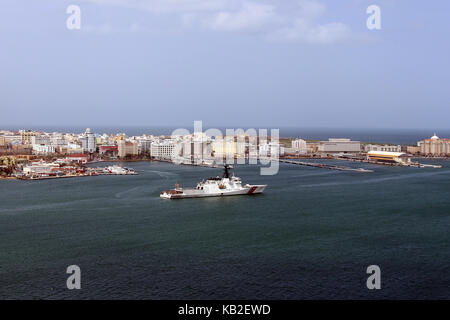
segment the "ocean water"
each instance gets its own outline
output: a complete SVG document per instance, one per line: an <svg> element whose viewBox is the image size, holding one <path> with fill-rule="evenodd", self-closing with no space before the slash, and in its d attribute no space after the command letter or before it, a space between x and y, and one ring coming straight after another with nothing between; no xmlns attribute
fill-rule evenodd
<svg viewBox="0 0 450 320"><path fill-rule="evenodd" d="M193 186L200 179L218 174L218 169L175 165L155 162L139 162L126 164L140 171L138 176L108 176L36 181L0 181L0 299L9 299L299 299L450 299L450 161L440 160L429 162L443 164L442 169L425 169L389 167L352 163L346 165L375 169L373 173L344 172L283 164L276 176L260 176L258 166L235 166L236 174L248 183L268 183L268 187L263 195L203 199L161 200L158 193L178 183L184 186ZM75 264L81 267L81 290L66 290L66 267ZM381 269L381 290L367 290L366 285L366 267L377 264ZM330 163L345 164L340 162L322 160Z"/></svg>

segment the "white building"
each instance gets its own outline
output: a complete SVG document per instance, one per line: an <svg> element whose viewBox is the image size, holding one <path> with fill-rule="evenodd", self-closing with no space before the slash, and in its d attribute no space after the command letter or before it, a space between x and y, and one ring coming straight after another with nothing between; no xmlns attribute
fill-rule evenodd
<svg viewBox="0 0 450 320"><path fill-rule="evenodd" d="M296 140L292 140L292 144L291 149L292 147L293 151L299 154L306 154L307 152L307 144L305 140L301 139L294 139Z"/></svg>
<svg viewBox="0 0 450 320"><path fill-rule="evenodd" d="M364 146L364 151L367 152L374 151L393 152L402 152L402 148L401 145L384 145L372 144L368 144Z"/></svg>
<svg viewBox="0 0 450 320"><path fill-rule="evenodd" d="M151 153L151 148L152 140L145 139L141 139L139 140L138 141L138 150L139 154L144 154Z"/></svg>
<svg viewBox="0 0 450 320"><path fill-rule="evenodd" d="M33 144L32 146L33 154L38 155L46 155L50 154L55 153L55 146L49 145Z"/></svg>
<svg viewBox="0 0 450 320"><path fill-rule="evenodd" d="M278 143L272 142L268 143L262 144L259 145L259 155L263 157L267 156L268 157L274 157L283 156L284 154L284 146Z"/></svg>
<svg viewBox="0 0 450 320"><path fill-rule="evenodd" d="M52 168L56 168L60 166L58 164L48 163L33 163L32 165L26 166L23 168L23 172L25 175L42 174L48 174L52 172Z"/></svg>
<svg viewBox="0 0 450 320"><path fill-rule="evenodd" d="M51 144L55 146L60 147L66 146L68 145L68 141L64 138L64 135L60 134L56 134L51 137Z"/></svg>
<svg viewBox="0 0 450 320"><path fill-rule="evenodd" d="M331 138L327 141L320 141L318 148L318 152L327 153L361 153L361 146L360 141L352 141L351 139L343 138Z"/></svg>
<svg viewBox="0 0 450 320"><path fill-rule="evenodd" d="M49 145L50 143L50 137L45 135L38 135L34 136L31 136L31 144L34 145Z"/></svg>
<svg viewBox="0 0 450 320"><path fill-rule="evenodd" d="M152 142L151 145L151 156L157 159L166 159L168 160L173 158L175 154L176 144L171 140L164 140L161 142Z"/></svg>
<svg viewBox="0 0 450 320"><path fill-rule="evenodd" d="M81 144L84 151L89 153L93 153L96 152L96 139L94 134L92 133L90 128L87 128L85 132L81 138L80 139Z"/></svg>
<svg viewBox="0 0 450 320"><path fill-rule="evenodd" d="M180 157L189 161L201 162L206 159L211 159L212 147L211 142L211 138L203 134L196 133L182 137L177 137L175 142L174 142L177 147L174 154L175 157Z"/></svg>
<svg viewBox="0 0 450 320"><path fill-rule="evenodd" d="M68 143L67 148L67 152L68 154L72 154L77 153L75 154L83 153L84 151L82 147L80 145L72 143Z"/></svg>
<svg viewBox="0 0 450 320"><path fill-rule="evenodd" d="M418 147L420 147L420 153L424 155L431 156L449 156L450 154L450 139L443 139L438 137L435 132L435 134L431 138L422 140L424 141L418 141Z"/></svg>

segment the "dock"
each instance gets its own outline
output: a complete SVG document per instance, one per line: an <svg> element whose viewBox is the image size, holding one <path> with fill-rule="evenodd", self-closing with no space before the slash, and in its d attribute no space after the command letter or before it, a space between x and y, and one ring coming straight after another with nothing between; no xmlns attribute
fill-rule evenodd
<svg viewBox="0 0 450 320"><path fill-rule="evenodd" d="M403 163L399 162L395 163L389 162L384 162L372 160L358 158L346 157L336 157L332 159L339 160L355 162L372 164L376 165L389 166L410 167L421 168L442 168L442 165L437 165L418 163L420 162Z"/></svg>
<svg viewBox="0 0 450 320"><path fill-rule="evenodd" d="M361 168L354 168L343 166L332 165L320 163L304 162L281 159L278 161L285 163L297 165L313 167L317 168L321 168L333 170L344 171L349 171L353 172L366 173L374 172L373 170Z"/></svg>

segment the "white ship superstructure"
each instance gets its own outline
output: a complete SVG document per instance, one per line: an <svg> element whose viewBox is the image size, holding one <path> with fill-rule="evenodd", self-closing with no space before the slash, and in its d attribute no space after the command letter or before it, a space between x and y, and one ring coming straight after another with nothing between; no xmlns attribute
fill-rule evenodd
<svg viewBox="0 0 450 320"><path fill-rule="evenodd" d="M214 197L238 195L248 195L259 194L263 192L267 185L252 185L248 184L242 185L242 181L239 177L231 176L229 174L229 167L225 166L224 173L222 177L209 178L198 183L195 188L182 188L177 184L174 189L161 192L160 197L164 199L200 198L201 197Z"/></svg>

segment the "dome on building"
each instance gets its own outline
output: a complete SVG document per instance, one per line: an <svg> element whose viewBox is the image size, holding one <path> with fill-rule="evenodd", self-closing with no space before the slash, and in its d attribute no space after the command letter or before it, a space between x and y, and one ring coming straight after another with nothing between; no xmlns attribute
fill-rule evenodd
<svg viewBox="0 0 450 320"><path fill-rule="evenodd" d="M435 132L434 135L430 138L433 140L439 140L439 138L436 134Z"/></svg>

